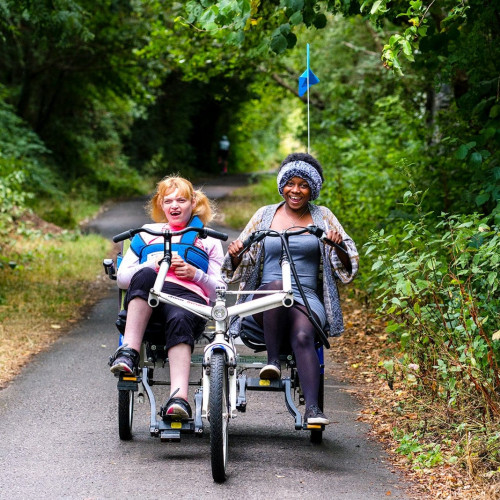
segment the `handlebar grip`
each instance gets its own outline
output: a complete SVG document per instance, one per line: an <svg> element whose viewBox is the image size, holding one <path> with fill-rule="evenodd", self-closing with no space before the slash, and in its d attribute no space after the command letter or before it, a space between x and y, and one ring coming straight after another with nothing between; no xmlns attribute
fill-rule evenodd
<svg viewBox="0 0 500 500"><path fill-rule="evenodd" d="M114 236L112 237L113 242L117 243L133 237L135 233L132 229L131 229Z"/></svg>
<svg viewBox="0 0 500 500"><path fill-rule="evenodd" d="M243 248L245 249L251 245L253 243L254 239L254 235L252 234L242 242Z"/></svg>
<svg viewBox="0 0 500 500"><path fill-rule="evenodd" d="M205 232L207 236L211 236L212 237L220 240L225 241L228 239L228 234L220 232L210 228L205 228Z"/></svg>
<svg viewBox="0 0 500 500"><path fill-rule="evenodd" d="M317 226L313 225L308 225L309 232L314 235L321 241L326 244L333 247L337 248L346 254L348 254L348 252L345 247L341 244L336 243L325 236L325 231Z"/></svg>

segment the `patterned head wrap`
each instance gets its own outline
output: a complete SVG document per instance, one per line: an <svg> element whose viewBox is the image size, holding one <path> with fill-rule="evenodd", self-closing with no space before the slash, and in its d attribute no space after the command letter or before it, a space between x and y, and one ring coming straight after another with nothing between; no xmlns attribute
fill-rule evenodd
<svg viewBox="0 0 500 500"><path fill-rule="evenodd" d="M283 189L287 182L294 177L299 177L307 181L311 191L311 200L314 200L318 198L323 182L319 173L312 165L304 161L295 161L285 164L278 173L277 180L278 190L281 196L283 196Z"/></svg>

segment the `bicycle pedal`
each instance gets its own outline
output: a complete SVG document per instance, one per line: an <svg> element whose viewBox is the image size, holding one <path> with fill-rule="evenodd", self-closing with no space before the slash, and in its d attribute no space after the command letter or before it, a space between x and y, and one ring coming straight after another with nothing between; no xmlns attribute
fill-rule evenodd
<svg viewBox="0 0 500 500"><path fill-rule="evenodd" d="M304 429L307 430L324 430L325 428L325 426L321 424L306 424L308 423L304 424Z"/></svg>

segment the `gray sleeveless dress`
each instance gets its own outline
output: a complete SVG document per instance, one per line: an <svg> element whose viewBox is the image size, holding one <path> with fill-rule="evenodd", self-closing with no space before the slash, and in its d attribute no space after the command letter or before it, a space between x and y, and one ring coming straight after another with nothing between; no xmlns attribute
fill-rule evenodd
<svg viewBox="0 0 500 500"><path fill-rule="evenodd" d="M324 329L327 321L325 308L317 294L319 275L320 252L318 239L312 235L290 236L289 241L290 250L299 279L308 302L320 325ZM261 286L282 278L281 269L279 262L281 254L281 239L274 237L266 237L264 241L264 259ZM261 329L251 315L242 319L242 326L249 328L254 331ZM305 305L302 298L292 273L292 288L294 295L294 302Z"/></svg>

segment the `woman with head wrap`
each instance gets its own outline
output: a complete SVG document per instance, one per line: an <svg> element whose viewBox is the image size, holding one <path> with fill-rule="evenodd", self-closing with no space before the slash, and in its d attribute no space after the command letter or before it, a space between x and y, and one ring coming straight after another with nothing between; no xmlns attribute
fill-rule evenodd
<svg viewBox="0 0 500 500"><path fill-rule="evenodd" d="M254 215L238 238L230 244L222 268L222 274L227 283L240 281L240 290L265 289L282 289L280 261L281 245L279 238L268 237L253 246L243 256L237 257L243 246L242 242L254 231L269 228L280 231L294 227L302 227L313 224L324 230L328 238L343 247L345 252L333 247L323 245L316 237L307 233L289 238L290 248L301 285L317 323L332 336L339 336L344 330L336 279L346 283L351 282L358 270L358 255L355 244L329 209L310 202L318 197L324 180L322 167L314 157L306 153L296 153L288 155L280 166L277 178L278 191L284 200L280 203L262 207ZM304 422L311 424L329 424L328 419L318 405L318 398L320 379L320 366L315 347L316 330L307 315L304 302L292 277L295 304L290 308L280 307L242 319L237 318L231 325L231 333L239 333L241 329L260 332L265 342L268 356L268 364L259 372L262 379L280 378L281 374L279 355L284 346L289 345L295 354L299 376L306 403ZM238 302L250 300L252 296L242 294ZM320 270L322 264L323 277L320 282Z"/></svg>

